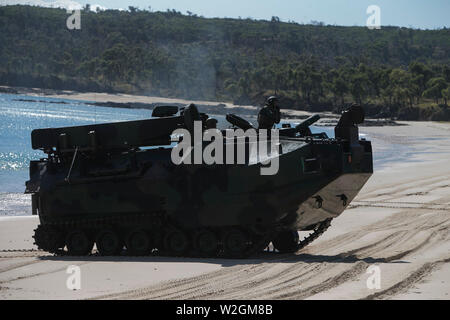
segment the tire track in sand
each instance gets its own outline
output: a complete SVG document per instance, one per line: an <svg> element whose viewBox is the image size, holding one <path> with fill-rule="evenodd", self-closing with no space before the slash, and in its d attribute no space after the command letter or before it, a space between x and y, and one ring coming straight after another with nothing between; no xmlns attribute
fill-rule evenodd
<svg viewBox="0 0 450 320"><path fill-rule="evenodd" d="M422 281L425 277L429 275L436 269L443 264L450 262L450 258L437 261L424 264L424 265L410 274L406 278L387 289L368 296L362 299L370 300L375 299L385 299L401 293L405 292L416 284Z"/></svg>
<svg viewBox="0 0 450 320"><path fill-rule="evenodd" d="M98 299L269 299L303 299L331 289L358 278L364 273L369 265L377 262L386 263L419 255L433 247L438 247L449 240L450 216L446 210L428 210L422 207L415 210L402 208L397 212L380 221L359 228L306 248L300 255L281 256L272 260L244 260L242 265L237 265L202 275L178 280L173 280L134 290L96 297ZM399 274L399 281L388 289L363 298L372 299L382 299L406 290L447 260L436 260L427 262L408 275ZM341 250L344 246L348 247L361 242L366 243L360 247ZM369 242L364 237L368 234L376 235ZM443 204L450 199L443 197L438 201ZM429 182L436 184L436 179ZM427 207L425 201L423 207Z"/></svg>

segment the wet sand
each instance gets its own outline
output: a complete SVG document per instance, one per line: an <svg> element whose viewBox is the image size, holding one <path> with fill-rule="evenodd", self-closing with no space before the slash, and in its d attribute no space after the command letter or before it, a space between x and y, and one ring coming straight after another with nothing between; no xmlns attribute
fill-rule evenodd
<svg viewBox="0 0 450 320"><path fill-rule="evenodd" d="M34 248L31 236L38 221L36 217L0 217L0 299L241 299L448 299L450 291L449 281L450 275L450 123L419 122L399 127L376 127L364 128L364 132L374 138L374 153L390 152L386 146L393 144L403 147L378 169L349 208L339 217L333 220L332 225L322 237L295 255L281 255L266 253L251 259L240 260L151 257L138 258L128 257L56 257L37 251L26 251ZM67 268L70 264L81 267L81 290L70 290L66 288ZM367 288L368 270L373 264L379 267L381 279L380 289Z"/></svg>

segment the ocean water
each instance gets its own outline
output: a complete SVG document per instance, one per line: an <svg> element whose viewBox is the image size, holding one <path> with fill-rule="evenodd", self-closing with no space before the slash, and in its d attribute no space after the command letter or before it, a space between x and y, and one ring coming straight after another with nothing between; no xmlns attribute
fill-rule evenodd
<svg viewBox="0 0 450 320"><path fill-rule="evenodd" d="M0 94L0 215L25 215L30 214L30 195L24 195L25 183L29 178L28 169L30 160L45 157L45 153L31 149L31 131L37 128L69 126L143 119L151 117L151 110L139 109L130 109L99 107L88 105L82 101L39 97L35 97L7 94ZM21 99L35 101L17 101Z"/></svg>
<svg viewBox="0 0 450 320"><path fill-rule="evenodd" d="M0 192L24 192L24 184L28 177L28 170L29 160L38 159L45 156L42 152L31 149L31 131L38 128L72 126L99 123L142 119L150 117L152 111L141 109L128 109L99 107L88 105L84 102L80 101L39 97L34 97L6 94L0 94ZM21 99L26 100L37 100L42 102L17 101Z"/></svg>

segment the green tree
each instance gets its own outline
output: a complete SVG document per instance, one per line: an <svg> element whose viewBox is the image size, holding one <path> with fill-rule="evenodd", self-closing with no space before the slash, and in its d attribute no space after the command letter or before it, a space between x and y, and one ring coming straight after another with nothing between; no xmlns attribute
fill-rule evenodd
<svg viewBox="0 0 450 320"><path fill-rule="evenodd" d="M413 103L414 91L413 84L411 79L411 75L405 70L398 68L392 70L389 77L390 81L390 85L392 88L392 95L395 103L404 106L408 100L411 107Z"/></svg>
<svg viewBox="0 0 450 320"><path fill-rule="evenodd" d="M364 73L355 73L351 79L350 90L350 92L355 101L359 104L363 104L363 101L367 98L369 91L369 80L366 74Z"/></svg>
<svg viewBox="0 0 450 320"><path fill-rule="evenodd" d="M333 93L336 97L339 97L341 101L341 105L344 105L345 101L345 94L347 94L349 90L347 83L342 77L338 77L334 79L332 85L331 84L331 89Z"/></svg>
<svg viewBox="0 0 450 320"><path fill-rule="evenodd" d="M449 99L450 101L450 87L446 87L448 88L442 90L442 96L444 100L444 103L447 107L448 103Z"/></svg>
<svg viewBox="0 0 450 320"><path fill-rule="evenodd" d="M447 88L447 83L443 77L438 77L430 79L427 83L427 88L424 92L423 94L424 96L429 98L433 98L434 100L437 104L439 103L439 99L443 97L442 95L442 91Z"/></svg>

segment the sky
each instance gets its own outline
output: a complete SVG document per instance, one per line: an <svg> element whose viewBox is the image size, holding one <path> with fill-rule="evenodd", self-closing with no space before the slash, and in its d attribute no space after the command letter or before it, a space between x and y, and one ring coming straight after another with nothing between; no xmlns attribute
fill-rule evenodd
<svg viewBox="0 0 450 320"><path fill-rule="evenodd" d="M206 17L212 17L249 18L270 20L272 16L277 16L283 21L294 21L300 23L309 23L313 21L318 21L333 25L354 26L365 26L370 14L366 12L369 5L377 5L380 9L381 26L389 25L425 29L433 29L445 27L450 27L450 0L277 0L149 0L93 0L89 1L77 0L0 0L0 4L26 3L47 6L51 3L57 3L57 6L74 8L78 5L82 6L89 2L93 8L126 9L130 6L148 10L150 5L152 11L164 11L168 9L174 9L185 14L188 11Z"/></svg>

